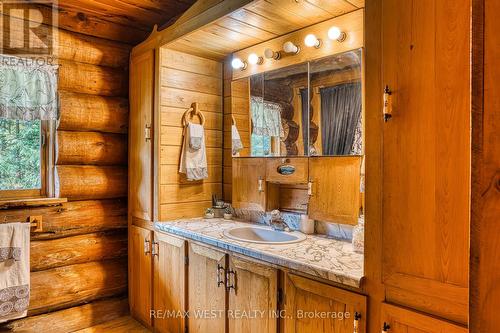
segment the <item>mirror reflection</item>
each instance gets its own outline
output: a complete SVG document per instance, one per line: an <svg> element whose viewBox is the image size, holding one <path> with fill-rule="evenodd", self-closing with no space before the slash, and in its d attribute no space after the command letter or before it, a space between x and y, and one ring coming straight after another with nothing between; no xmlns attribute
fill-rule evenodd
<svg viewBox="0 0 500 333"><path fill-rule="evenodd" d="M310 77L311 93L310 112L311 116L310 131L310 155L363 155L362 94L361 65L361 50L356 50L321 59L310 63Z"/></svg>

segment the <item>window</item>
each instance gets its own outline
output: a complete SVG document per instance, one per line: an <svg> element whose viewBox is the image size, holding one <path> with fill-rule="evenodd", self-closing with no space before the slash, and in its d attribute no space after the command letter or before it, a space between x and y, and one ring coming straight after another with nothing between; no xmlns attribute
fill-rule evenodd
<svg viewBox="0 0 500 333"><path fill-rule="evenodd" d="M29 121L25 120L9 119L0 118L0 197L5 198L31 198L47 196L51 191L50 180L51 182L50 171L52 168L52 150L49 144L51 141L51 121L33 120Z"/></svg>

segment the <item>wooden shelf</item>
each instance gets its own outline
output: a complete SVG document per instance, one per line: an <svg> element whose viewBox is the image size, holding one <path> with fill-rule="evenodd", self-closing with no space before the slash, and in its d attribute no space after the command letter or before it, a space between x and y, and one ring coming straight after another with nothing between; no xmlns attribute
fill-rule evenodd
<svg viewBox="0 0 500 333"><path fill-rule="evenodd" d="M0 209L18 208L27 207L52 206L59 205L63 203L67 202L67 198L37 198L35 199L20 199L0 200Z"/></svg>

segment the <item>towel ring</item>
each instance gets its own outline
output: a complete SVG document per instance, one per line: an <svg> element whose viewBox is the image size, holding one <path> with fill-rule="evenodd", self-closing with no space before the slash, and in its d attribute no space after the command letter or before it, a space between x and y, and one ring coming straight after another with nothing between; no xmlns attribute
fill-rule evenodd
<svg viewBox="0 0 500 333"><path fill-rule="evenodd" d="M183 114L182 120L182 124L184 127L187 126L189 118L190 118L190 114L195 115L197 115L200 119L201 125L204 126L205 122L205 117L201 111L199 111L199 104L197 103L192 103L191 107Z"/></svg>

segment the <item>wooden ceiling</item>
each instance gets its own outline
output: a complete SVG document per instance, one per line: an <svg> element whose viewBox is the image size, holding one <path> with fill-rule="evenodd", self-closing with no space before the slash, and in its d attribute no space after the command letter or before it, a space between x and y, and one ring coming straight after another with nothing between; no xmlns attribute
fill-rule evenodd
<svg viewBox="0 0 500 333"><path fill-rule="evenodd" d="M59 14L59 26L65 29L112 40L125 42L134 45L144 40L151 32L155 23L159 26L167 25L190 7L197 0L58 0Z"/></svg>
<svg viewBox="0 0 500 333"><path fill-rule="evenodd" d="M188 53L217 60L221 60L229 54L233 52L303 28L359 9L364 7L364 0L256 0L246 6L215 22L168 44L169 48Z"/></svg>

